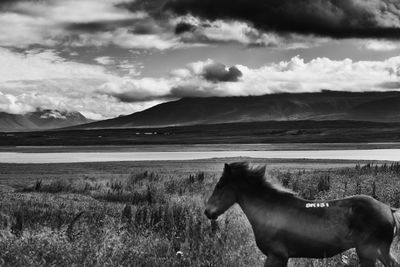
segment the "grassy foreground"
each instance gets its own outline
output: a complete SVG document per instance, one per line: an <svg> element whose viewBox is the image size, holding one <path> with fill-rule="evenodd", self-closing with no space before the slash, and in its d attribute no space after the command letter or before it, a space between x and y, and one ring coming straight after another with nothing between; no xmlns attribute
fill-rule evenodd
<svg viewBox="0 0 400 267"><path fill-rule="evenodd" d="M249 223L236 205L212 224L203 214L204 204L219 177L223 167L221 159L185 162L114 163L56 164L43 165L27 164L0 164L0 266L262 266L265 257L257 250ZM341 162L299 161L253 160L257 163L267 163L268 176L279 181L308 199L332 199L357 194L367 194L393 206L400 207L400 164L359 165ZM292 259L289 266L358 266L356 254L353 250L333 258L321 260ZM400 243L396 240L392 248L394 254L400 261Z"/></svg>

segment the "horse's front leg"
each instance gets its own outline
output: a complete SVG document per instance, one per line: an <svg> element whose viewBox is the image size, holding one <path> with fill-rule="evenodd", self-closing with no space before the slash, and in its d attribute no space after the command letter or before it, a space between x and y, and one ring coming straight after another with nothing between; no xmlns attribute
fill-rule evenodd
<svg viewBox="0 0 400 267"><path fill-rule="evenodd" d="M288 262L288 258L281 257L273 255L269 255L266 260L264 266L265 267L287 267Z"/></svg>

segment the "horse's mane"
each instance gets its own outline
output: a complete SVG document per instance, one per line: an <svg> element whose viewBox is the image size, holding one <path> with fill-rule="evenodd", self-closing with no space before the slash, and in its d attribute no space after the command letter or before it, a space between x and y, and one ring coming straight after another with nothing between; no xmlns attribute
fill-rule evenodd
<svg viewBox="0 0 400 267"><path fill-rule="evenodd" d="M266 178L265 173L265 166L250 166L248 162L236 162L229 165L234 176L238 176L248 184L251 185L254 190L264 190L266 189L273 192L283 194L295 195L295 193L291 190L282 186L278 181Z"/></svg>

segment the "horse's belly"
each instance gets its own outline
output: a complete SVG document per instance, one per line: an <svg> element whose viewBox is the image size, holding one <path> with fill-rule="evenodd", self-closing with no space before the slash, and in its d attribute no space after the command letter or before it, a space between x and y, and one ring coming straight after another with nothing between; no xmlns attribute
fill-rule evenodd
<svg viewBox="0 0 400 267"><path fill-rule="evenodd" d="M289 257L304 258L322 258L331 257L347 250L351 248L351 246L345 245L341 245L321 243L309 243L305 244L300 244L297 246L293 248L288 247L288 253Z"/></svg>
<svg viewBox="0 0 400 267"><path fill-rule="evenodd" d="M330 257L349 249L353 246L353 242L349 236L345 231L324 229L323 231L312 231L308 232L306 231L301 234L295 235L290 235L286 238L283 237L287 246L290 257L300 257L321 258Z"/></svg>
<svg viewBox="0 0 400 267"><path fill-rule="evenodd" d="M256 235L256 242L261 251L265 254L272 253L279 255L290 257L307 258L321 258L330 257L347 250L353 247L353 241L349 238L337 231L328 233L326 232L316 232L314 231L310 232L304 231L300 234L289 231L282 231L273 235Z"/></svg>

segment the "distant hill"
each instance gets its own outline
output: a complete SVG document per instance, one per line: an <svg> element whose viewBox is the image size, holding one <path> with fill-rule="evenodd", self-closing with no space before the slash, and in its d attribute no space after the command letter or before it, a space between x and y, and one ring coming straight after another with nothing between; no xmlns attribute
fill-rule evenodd
<svg viewBox="0 0 400 267"><path fill-rule="evenodd" d="M283 121L310 120L351 120L385 122L400 122L400 92L376 92L360 93L325 91L319 93L302 93L296 94L284 93L259 96L231 97L187 98L161 104L140 112L129 115L79 126L73 128L84 129L118 128L141 127L179 126L186 125L237 122L268 121L272 120Z"/></svg>
<svg viewBox="0 0 400 267"><path fill-rule="evenodd" d="M20 114L11 114L3 112L0 112L0 131L6 132L23 131L42 130L60 128L72 126L80 124L85 124L93 121L88 119L78 112L70 112L54 110L41 110L41 109L34 112L27 113L22 115Z"/></svg>

